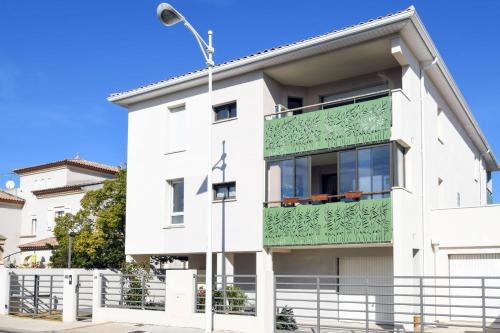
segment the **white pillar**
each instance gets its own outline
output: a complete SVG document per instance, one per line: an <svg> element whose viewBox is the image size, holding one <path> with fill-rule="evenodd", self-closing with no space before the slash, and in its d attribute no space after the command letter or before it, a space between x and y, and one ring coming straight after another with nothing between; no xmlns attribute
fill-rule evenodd
<svg viewBox="0 0 500 333"><path fill-rule="evenodd" d="M64 273L63 298L63 322L75 322L77 318L76 319L77 313L76 291L77 277L77 273L72 270L65 270Z"/></svg>
<svg viewBox="0 0 500 333"><path fill-rule="evenodd" d="M92 321L95 322L99 322L100 320L99 316L100 312L102 295L102 286L101 271L97 269L96 268L93 272L92 295Z"/></svg>
<svg viewBox="0 0 500 333"><path fill-rule="evenodd" d="M195 297L196 293L195 288L195 279L194 277L197 272L196 270L167 270L165 273L165 279L166 283L165 290L165 314L169 326L188 327L196 327L200 328L205 325L198 325L198 322L193 321L193 317L195 310Z"/></svg>
<svg viewBox="0 0 500 333"><path fill-rule="evenodd" d="M257 315L259 326L259 332L266 333L274 333L274 315L275 311L274 306L274 278L273 263L272 250L265 250L256 253L257 292Z"/></svg>
<svg viewBox="0 0 500 333"><path fill-rule="evenodd" d="M221 290L222 284L222 276L225 269L225 275L228 276L234 275L234 253L225 253L224 255L221 253L217 253L216 267L217 273L215 274L219 275L217 278L217 283L216 287ZM232 277L228 278L227 277L226 283L232 283L233 281Z"/></svg>
<svg viewBox="0 0 500 333"><path fill-rule="evenodd" d="M0 315L7 315L9 312L9 300L10 280L10 269L4 268L0 268Z"/></svg>

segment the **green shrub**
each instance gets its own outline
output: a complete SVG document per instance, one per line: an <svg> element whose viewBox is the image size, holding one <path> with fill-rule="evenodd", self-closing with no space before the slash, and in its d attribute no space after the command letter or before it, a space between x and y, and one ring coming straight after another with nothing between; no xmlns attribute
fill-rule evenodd
<svg viewBox="0 0 500 333"><path fill-rule="evenodd" d="M281 310L276 316L276 329L281 330L289 330L294 331L298 329L294 315L293 309L288 307L289 306L284 306Z"/></svg>

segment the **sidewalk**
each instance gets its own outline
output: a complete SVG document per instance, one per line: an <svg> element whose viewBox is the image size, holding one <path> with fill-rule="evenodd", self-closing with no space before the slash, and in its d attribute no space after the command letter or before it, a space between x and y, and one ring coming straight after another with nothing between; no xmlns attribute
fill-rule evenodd
<svg viewBox="0 0 500 333"><path fill-rule="evenodd" d="M38 319L21 318L13 316L0 315L0 333L6 333L47 332L54 332L96 333L100 332L115 333L128 333L132 332L151 333L203 333L205 330L199 329L183 328L163 326L136 324L116 323L109 322L103 323L82 322L70 323L65 323L58 321L53 321ZM216 331L213 333L237 333L228 331Z"/></svg>

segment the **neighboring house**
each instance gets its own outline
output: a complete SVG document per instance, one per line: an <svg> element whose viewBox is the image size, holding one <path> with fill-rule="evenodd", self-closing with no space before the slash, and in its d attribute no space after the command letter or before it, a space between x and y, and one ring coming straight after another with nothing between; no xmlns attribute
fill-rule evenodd
<svg viewBox="0 0 500 333"><path fill-rule="evenodd" d="M5 245L2 257L12 264L21 265L29 265L36 264L47 265L50 261L51 252L49 246L57 246L57 242L53 234L54 221L56 217L69 213L76 213L80 208L80 201L86 192L95 189L100 188L105 180L114 178L118 168L77 158L76 158L21 168L12 171L19 176L20 183L18 188L7 192L0 192L0 233L5 239Z"/></svg>
<svg viewBox="0 0 500 333"><path fill-rule="evenodd" d="M212 110L207 105L207 69L197 71L110 96L108 100L128 109L128 155L126 253L138 259L156 255L176 255L189 257L187 267L204 270L205 266L207 194L213 198L213 249L217 254L217 272L222 272L224 259L227 274L259 274L271 268L275 274L332 274L366 276L473 274L477 275L500 274L500 206L491 205L491 172L500 169L492 150L440 55L413 8L333 32L256 53L215 66ZM212 112L212 143L213 187L206 191L207 112Z"/></svg>

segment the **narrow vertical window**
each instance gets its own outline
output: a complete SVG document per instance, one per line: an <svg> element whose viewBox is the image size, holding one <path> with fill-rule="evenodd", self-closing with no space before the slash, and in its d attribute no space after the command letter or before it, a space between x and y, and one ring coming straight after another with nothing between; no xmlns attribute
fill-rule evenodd
<svg viewBox="0 0 500 333"><path fill-rule="evenodd" d="M171 214L170 223L174 225L184 224L184 179L179 180L174 180L169 182L170 186L170 194L171 192L170 200Z"/></svg>
<svg viewBox="0 0 500 333"><path fill-rule="evenodd" d="M36 235L37 227L37 219L36 217L32 217L31 222L31 233L29 234L33 235Z"/></svg>
<svg viewBox="0 0 500 333"><path fill-rule="evenodd" d="M186 114L185 105L169 108L169 119L168 146L168 152L175 152L185 150L186 146Z"/></svg>

